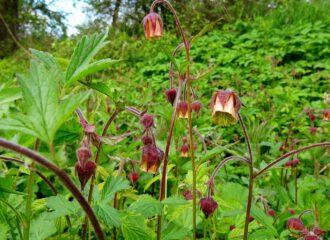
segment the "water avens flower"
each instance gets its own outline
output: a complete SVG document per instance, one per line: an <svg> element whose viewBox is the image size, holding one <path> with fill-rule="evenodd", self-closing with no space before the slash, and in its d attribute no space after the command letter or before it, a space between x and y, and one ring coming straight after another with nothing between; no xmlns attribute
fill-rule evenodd
<svg viewBox="0 0 330 240"><path fill-rule="evenodd" d="M161 17L156 13L152 12L150 13L144 17L143 22L145 36L147 39L151 39L158 38L163 36L163 23Z"/></svg>
<svg viewBox="0 0 330 240"><path fill-rule="evenodd" d="M312 230L315 235L320 236L321 236L325 235L326 231L318 227L314 227L313 230Z"/></svg>
<svg viewBox="0 0 330 240"><path fill-rule="evenodd" d="M205 197L200 200L200 208L203 212L205 216L205 218L207 218L217 209L218 205L216 201L211 197Z"/></svg>
<svg viewBox="0 0 330 240"><path fill-rule="evenodd" d="M151 144L144 146L142 150L142 158L140 166L142 170L148 173L157 173L159 167L162 161L164 154L162 150Z"/></svg>
<svg viewBox="0 0 330 240"><path fill-rule="evenodd" d="M177 107L177 112L178 118L188 118L188 106L186 102L184 101L183 101L179 103Z"/></svg>
<svg viewBox="0 0 330 240"><path fill-rule="evenodd" d="M330 121L330 109L326 109L328 110L324 110L323 113L323 120L328 121Z"/></svg>
<svg viewBox="0 0 330 240"><path fill-rule="evenodd" d="M148 114L144 114L141 119L140 122L145 128L150 128L154 126L154 121L153 116Z"/></svg>
<svg viewBox="0 0 330 240"><path fill-rule="evenodd" d="M298 166L299 162L300 162L298 158L294 159L292 161L292 166L294 167Z"/></svg>
<svg viewBox="0 0 330 240"><path fill-rule="evenodd" d="M79 180L81 184L81 190L83 191L86 184L92 175L95 174L96 166L95 162L90 160L89 160L83 164L79 161L76 163L75 168L75 172L78 176Z"/></svg>
<svg viewBox="0 0 330 240"><path fill-rule="evenodd" d="M152 144L153 142L153 141L152 137L148 136L143 136L141 139L143 144L146 145Z"/></svg>
<svg viewBox="0 0 330 240"><path fill-rule="evenodd" d="M137 172L133 172L129 174L129 178L133 185L135 186L135 185L139 178L139 174Z"/></svg>
<svg viewBox="0 0 330 240"><path fill-rule="evenodd" d="M275 211L273 209L269 209L267 212L268 215L274 217L275 215Z"/></svg>
<svg viewBox="0 0 330 240"><path fill-rule="evenodd" d="M166 89L165 94L167 99L171 104L173 106L176 96L177 92L176 89L172 88L167 90Z"/></svg>
<svg viewBox="0 0 330 240"><path fill-rule="evenodd" d="M240 109L241 105L241 102L238 96L234 92L230 90L225 90L227 91L219 91L214 94L211 101L212 116L214 121L221 126L225 126L229 125L234 124L237 122L238 118L238 113Z"/></svg>
<svg viewBox="0 0 330 240"><path fill-rule="evenodd" d="M304 229L304 225L302 221L298 218L292 218L288 220L287 225L287 226L289 230L293 230L300 231Z"/></svg>
<svg viewBox="0 0 330 240"><path fill-rule="evenodd" d="M201 102L197 100L198 101L193 101L195 102L191 103L191 108L194 112L198 114L200 111L202 107L202 106Z"/></svg>

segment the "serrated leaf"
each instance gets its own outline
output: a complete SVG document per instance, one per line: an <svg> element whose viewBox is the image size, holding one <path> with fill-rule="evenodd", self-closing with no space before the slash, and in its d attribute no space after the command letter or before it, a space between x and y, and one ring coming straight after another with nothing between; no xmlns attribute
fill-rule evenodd
<svg viewBox="0 0 330 240"><path fill-rule="evenodd" d="M60 195L56 195L56 196L49 197L46 199L47 205L47 207L54 211L50 212L48 212L46 219L55 219L66 215L75 214L79 210L79 206L77 202L69 202L64 196Z"/></svg>
<svg viewBox="0 0 330 240"><path fill-rule="evenodd" d="M106 180L106 181L103 187L101 195L101 199L103 203L106 203L112 200L114 196L115 193L120 191L123 190L128 189L131 187L128 180L125 179L120 176L109 176Z"/></svg>
<svg viewBox="0 0 330 240"><path fill-rule="evenodd" d="M101 82L94 83L92 82L85 82L81 81L79 82L87 86L88 87L93 89L101 93L106 95L111 98L112 98L113 92L111 88L110 88L105 84Z"/></svg>
<svg viewBox="0 0 330 240"><path fill-rule="evenodd" d="M26 193L22 192L20 192L4 188L0 186L0 192L2 192L12 194L22 195L26 195Z"/></svg>
<svg viewBox="0 0 330 240"><path fill-rule="evenodd" d="M7 224L1 223L0 224L0 239L8 239L7 236L7 235L9 231L9 226Z"/></svg>
<svg viewBox="0 0 330 240"><path fill-rule="evenodd" d="M37 240L44 240L46 239L52 235L57 231L54 221L51 221L47 220L47 213L45 213L41 215L36 219L32 220L30 231L30 239Z"/></svg>
<svg viewBox="0 0 330 240"><path fill-rule="evenodd" d="M185 239L186 236L190 233L188 229L184 228L181 226L176 225L172 223L171 223L166 226L166 227L161 233L161 239L164 240L178 240Z"/></svg>
<svg viewBox="0 0 330 240"><path fill-rule="evenodd" d="M146 231L146 228L145 219L140 215L127 214L123 219L122 222L122 229L123 235L125 240L145 240L152 239Z"/></svg>
<svg viewBox="0 0 330 240"><path fill-rule="evenodd" d="M143 216L147 218L150 217L160 214L162 209L162 204L157 200L148 195L143 195L139 197L137 201L133 202L129 207L128 210L136 211L137 212L143 215Z"/></svg>
<svg viewBox="0 0 330 240"><path fill-rule="evenodd" d="M15 88L14 87L10 88L5 88L0 90L0 105L14 101L21 98L22 96L21 90L19 88Z"/></svg>
<svg viewBox="0 0 330 240"><path fill-rule="evenodd" d="M108 43L105 40L108 34L108 31L101 33L96 33L90 36L85 36L78 42L72 55L68 66L66 71L65 80L65 84L68 85L80 79L78 78L82 76L82 72L86 73L90 71L88 66L93 57L97 54L97 52L101 49ZM106 61L104 62L100 62L94 66L94 67L98 68L105 63L110 64ZM91 67L92 67L93 69L93 64Z"/></svg>
<svg viewBox="0 0 330 240"><path fill-rule="evenodd" d="M163 205L184 205L189 203L188 201L182 198L174 197L171 197L164 199L162 202Z"/></svg>
<svg viewBox="0 0 330 240"><path fill-rule="evenodd" d="M273 225L273 218L269 216L263 211L254 204L253 203L251 210L251 215L259 222L269 230L273 236L278 236L278 234L276 230Z"/></svg>
<svg viewBox="0 0 330 240"><path fill-rule="evenodd" d="M121 220L120 215L117 209L111 207L105 204L98 204L94 207L97 217L100 219L108 226L113 227L120 227L121 225Z"/></svg>

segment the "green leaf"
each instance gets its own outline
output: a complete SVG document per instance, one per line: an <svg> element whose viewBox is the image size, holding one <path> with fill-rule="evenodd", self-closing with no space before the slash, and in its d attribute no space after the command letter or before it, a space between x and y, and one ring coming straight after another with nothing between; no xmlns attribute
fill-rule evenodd
<svg viewBox="0 0 330 240"><path fill-rule="evenodd" d="M8 239L7 236L7 235L9 231L10 230L8 225L3 223L0 223L0 239Z"/></svg>
<svg viewBox="0 0 330 240"><path fill-rule="evenodd" d="M166 227L161 233L161 239L164 240L174 240L179 239L177 240L185 239L185 237L189 234L189 230L181 226L176 225L172 223L171 223L166 226Z"/></svg>
<svg viewBox="0 0 330 240"><path fill-rule="evenodd" d="M78 42L72 55L68 66L66 71L65 80L65 84L67 85L72 83L80 78L85 76L91 73L105 68L114 62L109 59L102 60L95 63L90 64L90 62L100 49L101 49L108 43L105 40L108 34L108 31L101 33L96 33L90 36L85 36Z"/></svg>
<svg viewBox="0 0 330 240"><path fill-rule="evenodd" d="M54 137L57 130L80 104L87 99L90 92L69 96L61 102L59 98L59 88L56 75L53 69L47 69L43 63L32 60L29 73L26 75L19 75L18 79L22 89L25 107L26 115L16 114L14 119L4 119L0 120L0 129L20 131L39 138L49 144L53 142Z"/></svg>
<svg viewBox="0 0 330 240"><path fill-rule="evenodd" d="M263 240L265 239L270 240L274 240L275 238L271 231L270 231L267 229L260 229L258 230L257 230L250 234L249 237L250 240Z"/></svg>
<svg viewBox="0 0 330 240"><path fill-rule="evenodd" d="M136 133L134 132L130 132L117 136L101 136L99 137L102 142L108 145L114 145L126 139L127 137L132 135Z"/></svg>
<svg viewBox="0 0 330 240"><path fill-rule="evenodd" d="M95 212L98 218L102 220L107 226L112 227L120 227L121 225L121 219L118 210L105 204L98 204L94 207L95 211Z"/></svg>
<svg viewBox="0 0 330 240"><path fill-rule="evenodd" d="M174 197L170 197L165 199L162 201L162 204L167 205L184 205L189 203L188 201L182 198Z"/></svg>
<svg viewBox="0 0 330 240"><path fill-rule="evenodd" d="M53 210L52 212L48 212L47 215L46 219L50 220L52 219L56 219L63 216L72 214L76 214L80 207L79 206L77 202L69 202L64 196L60 195L56 195L56 196L49 197L46 199L47 205L47 207Z"/></svg>
<svg viewBox="0 0 330 240"><path fill-rule="evenodd" d="M0 90L0 105L14 101L21 98L22 97L21 90L18 88L17 88L11 87L13 88L5 88Z"/></svg>
<svg viewBox="0 0 330 240"><path fill-rule="evenodd" d="M0 192L2 192L12 194L22 195L26 195L26 193L12 190L4 188L0 186Z"/></svg>
<svg viewBox="0 0 330 240"><path fill-rule="evenodd" d="M113 92L111 88L110 88L105 84L101 82L94 83L90 82L85 82L81 81L79 82L87 86L88 87L93 89L101 93L106 95L111 98L112 98Z"/></svg>
<svg viewBox="0 0 330 240"><path fill-rule="evenodd" d="M54 221L51 221L47 220L47 213L44 213L37 218L37 219L32 221L30 231L30 239L37 240L44 240L48 238L52 235L57 231Z"/></svg>
<svg viewBox="0 0 330 240"><path fill-rule="evenodd" d="M251 215L259 222L267 228L267 230L269 230L273 236L278 236L278 232L276 230L273 225L273 218L265 214L265 212L263 211L255 205L253 203L251 210Z"/></svg>
<svg viewBox="0 0 330 240"><path fill-rule="evenodd" d="M141 195L138 200L134 202L129 206L128 210L133 210L141 214L145 217L147 218L150 217L160 214L162 209L162 204L157 200L148 195Z"/></svg>
<svg viewBox="0 0 330 240"><path fill-rule="evenodd" d="M64 81L64 77L63 72L62 72L58 62L57 61L52 55L46 52L40 51L34 49L30 49L33 55L33 58L42 63L47 70L53 72L57 81L63 83Z"/></svg>
<svg viewBox="0 0 330 240"><path fill-rule="evenodd" d="M102 203L106 203L112 200L114 196L115 193L120 191L123 190L128 189L131 187L128 181L128 180L125 179L119 176L110 176L107 178L102 190L101 197Z"/></svg>
<svg viewBox="0 0 330 240"><path fill-rule="evenodd" d="M152 239L146 231L146 228L145 219L140 215L127 214L123 219L122 222L122 230L124 237L125 240L145 240Z"/></svg>

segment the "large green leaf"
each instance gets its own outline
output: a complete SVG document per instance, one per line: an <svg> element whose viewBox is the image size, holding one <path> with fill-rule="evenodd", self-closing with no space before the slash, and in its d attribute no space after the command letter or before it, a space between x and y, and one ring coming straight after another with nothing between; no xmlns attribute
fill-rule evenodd
<svg viewBox="0 0 330 240"><path fill-rule="evenodd" d="M98 204L94 207L95 211L95 212L99 219L101 219L107 226L112 227L120 227L121 225L121 220L120 215L117 209L113 208L106 204Z"/></svg>
<svg viewBox="0 0 330 240"><path fill-rule="evenodd" d="M88 36L83 37L78 43L71 58L68 66L66 72L65 80L65 84L68 85L90 74L108 67L112 64L117 62L110 59L106 59L100 60L90 64L90 62L100 49L101 49L108 43L106 39L108 32L106 32L95 34Z"/></svg>
<svg viewBox="0 0 330 240"><path fill-rule="evenodd" d="M141 195L138 200L134 202L129 206L128 210L132 210L137 212L141 214L146 218L154 216L161 213L162 208L162 204L157 200L148 195Z"/></svg>
<svg viewBox="0 0 330 240"><path fill-rule="evenodd" d="M259 222L266 227L269 232L274 236L278 236L278 232L276 230L273 225L273 218L269 216L263 211L255 205L253 203L251 210L251 215Z"/></svg>
<svg viewBox="0 0 330 240"><path fill-rule="evenodd" d="M101 200L106 203L112 200L114 196L115 193L120 191L123 190L128 189L131 187L128 181L128 180L125 179L119 176L109 176L106 180L106 181L103 187L101 195Z"/></svg>
<svg viewBox="0 0 330 240"><path fill-rule="evenodd" d="M123 219L122 226L122 230L124 237L125 240L145 240L152 239L146 231L146 228L145 219L140 215L127 214Z"/></svg>
<svg viewBox="0 0 330 240"><path fill-rule="evenodd" d="M30 239L37 240L43 240L47 239L57 231L54 221L51 221L47 220L47 213L42 213L37 219L33 220L31 224L30 235Z"/></svg>
<svg viewBox="0 0 330 240"><path fill-rule="evenodd" d="M57 196L53 196L46 199L47 205L47 207L51 209L53 211L49 212L48 213L46 219L49 220L55 219L63 216L72 214L76 214L77 212L80 208L77 202L69 202L64 196L60 195L55 195Z"/></svg>
<svg viewBox="0 0 330 240"><path fill-rule="evenodd" d="M0 105L14 101L21 98L22 96L21 92L19 88L17 88L11 87L13 88L8 88L0 89Z"/></svg>
<svg viewBox="0 0 330 240"><path fill-rule="evenodd" d="M50 144L52 143L56 132L63 122L71 115L75 108L79 106L88 97L89 92L69 96L61 102L59 98L59 79L57 71L52 67L41 62L32 59L29 72L27 75L19 75L18 79L22 89L25 107L26 115L18 114L13 118L4 119L0 120L0 129L20 131L36 137ZM38 52L37 52L39 57L43 54ZM50 58L48 60L51 59L48 55L44 54ZM46 64L51 65L51 62Z"/></svg>

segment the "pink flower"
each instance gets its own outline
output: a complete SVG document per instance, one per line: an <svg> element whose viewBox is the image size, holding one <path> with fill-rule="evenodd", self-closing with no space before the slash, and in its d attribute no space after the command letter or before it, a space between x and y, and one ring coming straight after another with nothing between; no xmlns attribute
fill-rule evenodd
<svg viewBox="0 0 330 240"><path fill-rule="evenodd" d="M163 36L163 23L161 17L156 13L152 12L150 13L144 17L143 22L145 36L147 39L151 39L158 38Z"/></svg>

